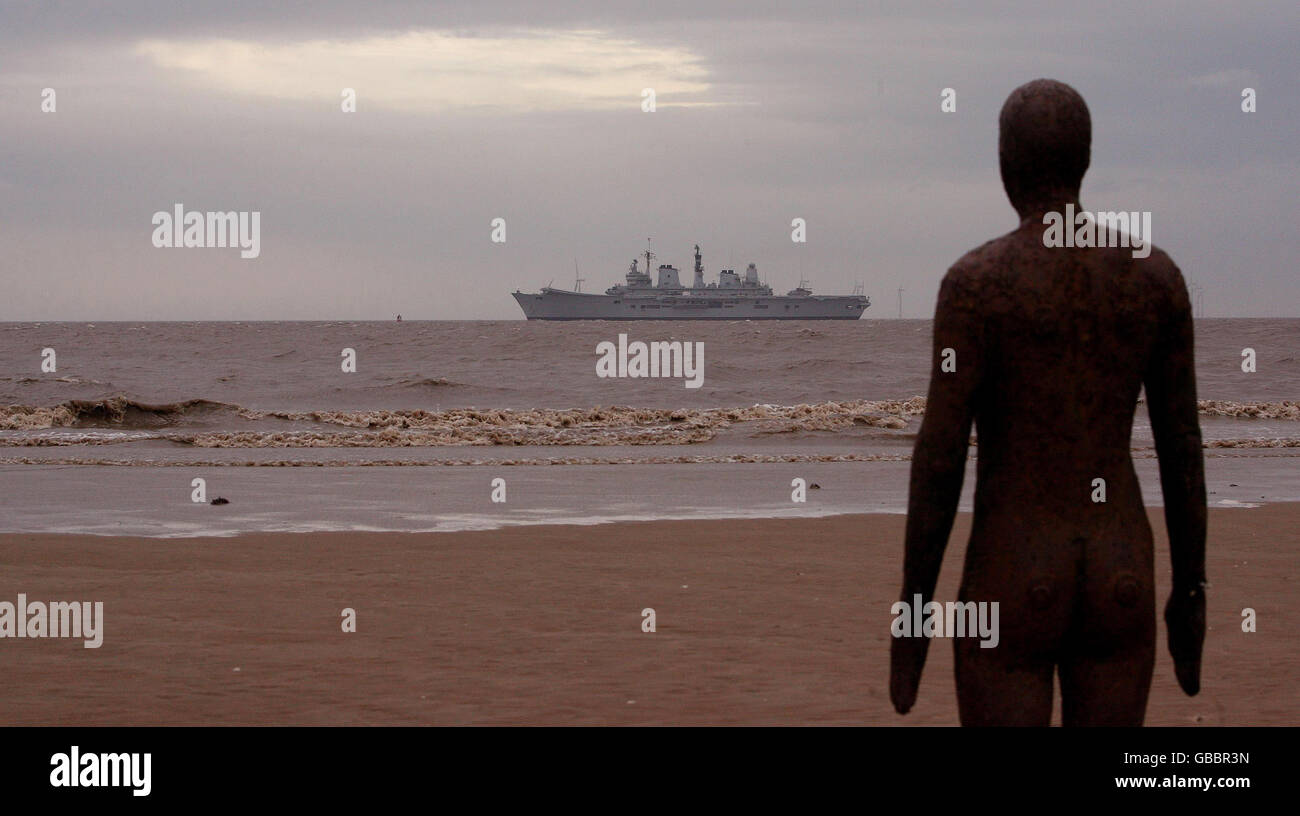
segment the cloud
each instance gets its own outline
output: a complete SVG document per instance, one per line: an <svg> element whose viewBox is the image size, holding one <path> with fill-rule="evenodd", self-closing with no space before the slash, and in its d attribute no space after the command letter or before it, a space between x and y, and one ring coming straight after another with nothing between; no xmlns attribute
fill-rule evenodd
<svg viewBox="0 0 1300 816"><path fill-rule="evenodd" d="M659 106L710 104L708 74L702 57L682 46L650 46L595 30L531 31L489 36L426 30L386 36L273 43L230 39L149 39L137 44L134 51L162 69L186 74L206 86L234 95L339 104L342 88L356 89L359 108L374 106L402 112L427 113L474 109L512 111L640 109L643 88L654 88Z"/></svg>

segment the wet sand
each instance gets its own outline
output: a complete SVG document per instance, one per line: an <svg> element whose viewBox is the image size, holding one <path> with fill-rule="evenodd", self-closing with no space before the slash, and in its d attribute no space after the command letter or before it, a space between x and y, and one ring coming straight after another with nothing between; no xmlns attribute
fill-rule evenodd
<svg viewBox="0 0 1300 816"><path fill-rule="evenodd" d="M230 538L151 539L21 534L0 536L0 600L104 601L104 646L85 650L80 640L0 639L0 670L5 678L0 720L5 725L300 724L813 724L956 725L950 643L934 643L916 709L898 717L888 703L889 610L900 581L904 516L883 514L818 518L637 522L584 526L530 526L478 532L254 534ZM1208 634L1201 695L1188 699L1176 686L1160 623L1160 644L1147 719L1149 725L1291 725L1300 721L1300 650L1294 628L1300 503L1210 511ZM970 517L960 514L941 577L939 600L955 598ZM1169 590L1168 555L1160 509L1150 509L1156 535L1160 608ZM1257 610L1258 632L1241 632L1242 608ZM341 632L343 608L356 609L357 633ZM641 611L655 609L657 632L643 633Z"/></svg>

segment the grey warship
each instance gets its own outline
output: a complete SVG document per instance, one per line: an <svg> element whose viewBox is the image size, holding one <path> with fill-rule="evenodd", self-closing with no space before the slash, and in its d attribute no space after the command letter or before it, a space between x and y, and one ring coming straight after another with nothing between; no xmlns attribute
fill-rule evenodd
<svg viewBox="0 0 1300 816"><path fill-rule="evenodd" d="M705 285L701 247L695 245L693 286L684 286L679 280L679 270L665 263L658 267L658 280L653 286L649 272L654 253L647 247L643 271L634 259L626 275L626 284L611 286L604 294L582 293L578 281L575 292L544 286L538 294L514 291L513 295L528 320L857 320L870 305L870 299L859 291L852 295L815 296L803 282L785 295L775 295L770 286L760 282L756 265L749 264L742 278L732 269L720 270L718 282Z"/></svg>

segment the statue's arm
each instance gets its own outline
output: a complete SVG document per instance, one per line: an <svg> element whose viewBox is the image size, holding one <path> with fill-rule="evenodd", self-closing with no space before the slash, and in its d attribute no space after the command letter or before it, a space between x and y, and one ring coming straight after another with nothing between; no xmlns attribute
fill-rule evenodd
<svg viewBox="0 0 1300 816"><path fill-rule="evenodd" d="M932 599L963 485L975 399L983 370L982 328L978 291L956 268L948 272L940 289L933 329L932 371L925 412L914 449L911 467L906 528L903 584L900 599L911 606L917 593L925 603ZM891 699L898 713L906 713L913 704L928 649L927 637L894 637L891 644ZM954 371L944 370L945 357L955 363Z"/></svg>
<svg viewBox="0 0 1300 816"><path fill-rule="evenodd" d="M1193 324L1190 303L1182 276L1174 266L1167 313L1144 378L1150 420L1158 458L1173 573L1173 589L1165 612L1171 653L1180 685L1189 695L1199 691L1200 658L1205 629L1205 548L1207 517L1202 445L1195 387Z"/></svg>

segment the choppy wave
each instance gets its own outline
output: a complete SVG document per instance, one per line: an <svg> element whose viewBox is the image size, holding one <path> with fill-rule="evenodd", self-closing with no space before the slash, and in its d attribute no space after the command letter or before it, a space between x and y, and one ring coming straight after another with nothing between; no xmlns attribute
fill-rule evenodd
<svg viewBox="0 0 1300 816"><path fill-rule="evenodd" d="M224 448L327 447L408 447L476 445L682 445L711 441L720 429L743 423L752 436L844 431L853 428L873 428L885 433L906 431L912 419L925 413L925 397L889 400L861 400L722 408L646 408L619 406L565 409L331 410L265 410L202 399L165 403L150 403L119 395L96 400L70 400L48 407L18 405L0 406L0 430L32 432L57 429L80 429L85 432L0 437L0 447L92 445L156 438L198 447ZM1204 416L1300 421L1300 401L1248 402L1201 400L1198 409ZM232 423L272 420L347 429L196 429L185 424L198 416L222 418ZM1213 440L1206 447L1295 447L1291 439ZM404 387L455 385L444 380L416 379L399 382ZM137 430L141 435L95 434L92 429Z"/></svg>
<svg viewBox="0 0 1300 816"><path fill-rule="evenodd" d="M442 377L411 377L398 380L395 385L406 388L429 388L452 387L460 386L461 384Z"/></svg>
<svg viewBox="0 0 1300 816"><path fill-rule="evenodd" d="M1222 439L1208 440L1203 443L1203 448L1293 448L1300 447L1300 438L1237 438L1233 439Z"/></svg>
<svg viewBox="0 0 1300 816"><path fill-rule="evenodd" d="M524 426L482 427L443 426L431 429L401 429L392 427L377 431L330 432L302 431L262 432L258 431L208 432L186 436L168 435L168 439L204 448L329 448L356 447L369 448L467 446L679 445L706 442L714 438L713 429L695 427L634 427L556 428Z"/></svg>
<svg viewBox="0 0 1300 816"><path fill-rule="evenodd" d="M1198 400L1198 410L1201 415L1241 418L1275 419L1300 421L1300 401L1258 402L1243 402L1220 400Z"/></svg>
<svg viewBox="0 0 1300 816"><path fill-rule="evenodd" d="M903 427L907 418L924 412L924 397L896 400L829 402L781 406L764 404L738 408L670 409L618 406L569 409L516 409L382 410L261 410L203 399L166 403L149 403L119 395L96 400L69 400L51 407L14 405L0 407L0 430L15 430L98 425L121 427L154 427L177 422L198 412L228 411L248 420L271 418L370 429L396 428L429 430L470 425L507 427L512 426L563 428L598 425L618 427L672 423L699 426L720 426L736 422L771 420L801 420L810 426L832 428L865 423L882 427ZM453 385L445 381L409 380L401 385Z"/></svg>
<svg viewBox="0 0 1300 816"><path fill-rule="evenodd" d="M202 399L193 399L177 402L153 404L118 395L95 400L71 400L49 407L11 405L0 408L0 430L30 430L81 426L154 427L176 423L189 414L219 410L237 410L238 406Z"/></svg>
<svg viewBox="0 0 1300 816"><path fill-rule="evenodd" d="M537 457L515 458L473 458L422 460L382 459L353 460L349 459L321 460L213 460L123 459L71 457L62 459L40 459L28 457L0 457L0 465L34 464L145 467L173 466L179 467L409 467L500 466L719 464L739 463L758 464L861 462L910 462L910 454L731 454L726 455L689 455L642 457Z"/></svg>
<svg viewBox="0 0 1300 816"><path fill-rule="evenodd" d="M40 458L32 457L0 457L0 465L35 465L210 468L223 467L292 467L315 468L356 467L405 467L617 465L757 464L843 463L854 462L911 462L911 454L754 454L688 455L633 457L560 456L509 458L445 458L420 460L400 459L341 459L319 460L286 459L266 460L190 460L142 458L120 459L89 457ZM1133 450L1133 459L1156 459L1154 450ZM1247 457L1293 459L1295 454L1278 454L1258 453ZM1241 457L1238 453L1207 451L1206 458Z"/></svg>
<svg viewBox="0 0 1300 816"><path fill-rule="evenodd" d="M659 409L618 406L575 409L490 410L458 409L443 411L406 410L350 411L240 411L246 419L274 418L298 422L312 422L380 432L366 435L328 433L318 434L299 433L199 435L193 443L202 446L363 446L370 447L446 445L626 445L691 444L710 441L719 429L739 423L754 423L756 433L784 433L796 431L831 431L857 425L891 429L905 429L909 417L919 413L925 400L917 397L910 400L834 402L786 406L756 405L745 408L685 409Z"/></svg>
<svg viewBox="0 0 1300 816"><path fill-rule="evenodd" d="M188 413L226 411L250 423L268 419L340 427L349 430L229 430L189 431L182 429L136 434L129 441L150 438L207 448L341 447L416 447L474 445L555 446L578 445L682 445L711 441L718 430L738 423L752 423L755 435L813 431L833 431L855 426L900 430L923 409L924 399L814 403L785 406L757 405L744 408L690 409L658 409L617 406L582 409L483 410L267 411L199 400L161 405L144 404L119 397L95 402L71 401L44 410L12 405L0 418L0 427L13 431L92 426L141 430L176 424ZM0 437L0 446L17 447L115 444L128 439L85 432Z"/></svg>
<svg viewBox="0 0 1300 816"><path fill-rule="evenodd" d="M0 430L30 430L72 426L78 421L75 412L66 405L59 405L51 407L38 407L18 405L9 405L0 410Z"/></svg>
<svg viewBox="0 0 1300 816"><path fill-rule="evenodd" d="M102 386L110 384L98 380L83 378L73 375L54 377L46 376L37 377L26 376L17 378L9 377L0 378L0 381L11 381L21 385L26 384L47 384L52 383L82 385L97 385Z"/></svg>

